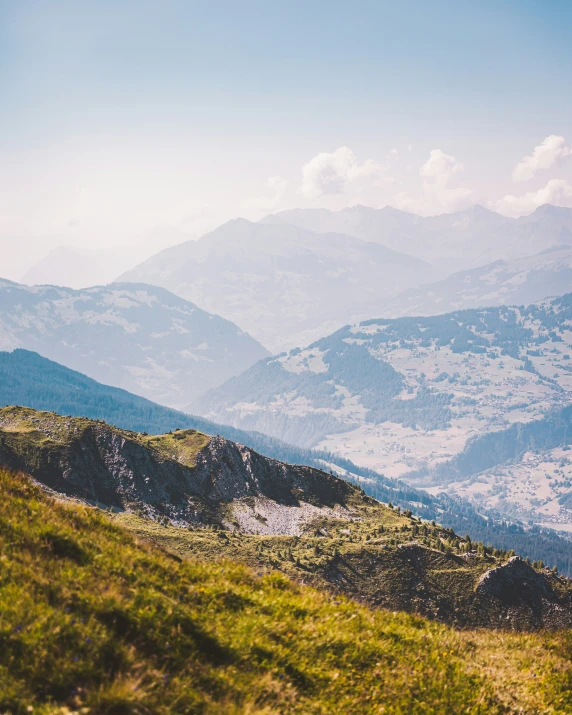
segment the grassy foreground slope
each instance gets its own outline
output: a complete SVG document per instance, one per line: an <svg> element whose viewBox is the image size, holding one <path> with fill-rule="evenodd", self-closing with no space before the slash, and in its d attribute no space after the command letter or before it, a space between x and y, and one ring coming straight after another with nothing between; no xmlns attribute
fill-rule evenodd
<svg viewBox="0 0 572 715"><path fill-rule="evenodd" d="M295 584L279 574L260 575L226 560L209 564L177 560L156 548L140 543L94 508L53 500L25 477L0 470L0 713L189 713L269 715L273 713L417 713L421 714L568 713L572 707L572 640L567 632L552 635L457 631L415 616L378 611Z"/></svg>

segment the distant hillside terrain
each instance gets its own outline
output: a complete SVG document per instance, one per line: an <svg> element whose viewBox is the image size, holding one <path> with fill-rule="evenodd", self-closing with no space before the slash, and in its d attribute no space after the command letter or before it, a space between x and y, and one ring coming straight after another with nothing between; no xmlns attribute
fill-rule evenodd
<svg viewBox="0 0 572 715"><path fill-rule="evenodd" d="M564 713L572 707L569 684L572 655L566 633L514 633L483 630L459 631L416 617L384 610L373 611L346 598L297 584L277 573L260 574L226 559L208 562L175 558L132 537L100 511L50 498L26 478L0 470L0 547L4 577L0 582L0 709L4 712L57 713L200 713L204 715L233 715L265 711L283 715L322 715L333 710L343 715L379 712L380 701L388 712L405 713L469 712L473 715L505 715L522 711Z"/></svg>
<svg viewBox="0 0 572 715"><path fill-rule="evenodd" d="M442 487L433 493L445 490L472 501L479 510L494 509L513 519L538 523L568 530L572 517L572 406L550 412L546 417L526 423L516 423L507 428L471 438L461 452L450 460L436 465L432 469L411 473L406 478L418 477Z"/></svg>
<svg viewBox="0 0 572 715"><path fill-rule="evenodd" d="M280 436L292 443L336 452L355 463L392 477L428 473L438 464L449 460L462 451L469 438L508 428L512 423L529 423L571 403L572 369L569 365L572 351L572 294L524 307L507 307L467 310L431 317L369 320L343 329L306 347L266 359L191 405L193 410L212 420ZM543 515L543 524L551 521Z"/></svg>
<svg viewBox="0 0 572 715"><path fill-rule="evenodd" d="M30 287L7 283L0 285L0 350L11 350L19 347L35 351L70 368L79 370L93 378L171 406L182 406L202 393L245 369L269 353L258 342L229 321L209 313L163 289L146 285L120 284L77 291L50 286Z"/></svg>
<svg viewBox="0 0 572 715"><path fill-rule="evenodd" d="M189 241L161 252L121 276L119 280L151 283L162 286L208 310L232 320L272 350L280 350L320 337L352 320L372 314L363 306L387 297L411 286L417 286L441 275L432 267L423 261L395 250L338 232L322 235L284 224L251 223L242 218L227 223L196 241Z"/></svg>
<svg viewBox="0 0 572 715"><path fill-rule="evenodd" d="M407 291L379 306L386 316L408 316L433 315L455 310L500 305L527 305L550 296L558 296L569 292L572 285L572 246L555 246L539 254L510 261L500 260L490 264L453 274L444 280Z"/></svg>
<svg viewBox="0 0 572 715"><path fill-rule="evenodd" d="M361 489L325 472L308 467L289 465L263 457L247 447L191 430L152 436L120 430L102 423L21 408L0 409L0 466L26 473L50 490L117 512L122 523L142 537L154 539L181 557L191 555L211 561L224 556L253 565L267 571L277 568L295 579L363 600L372 605L412 611L459 625L493 625L518 629L572 626L572 584L536 564L536 569L505 551L477 544L449 529L426 523L366 496ZM521 589L515 601L514 583Z"/></svg>

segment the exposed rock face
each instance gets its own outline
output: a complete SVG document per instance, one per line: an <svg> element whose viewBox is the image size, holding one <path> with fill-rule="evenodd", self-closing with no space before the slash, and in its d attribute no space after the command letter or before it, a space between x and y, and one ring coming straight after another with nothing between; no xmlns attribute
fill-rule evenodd
<svg viewBox="0 0 572 715"><path fill-rule="evenodd" d="M556 592L546 576L538 572L519 556L514 556L505 564L492 569L483 574L476 585L475 594L488 600L492 599L496 611L506 613L505 618L510 621L514 627L534 625L541 627L554 627L569 626L572 622L570 595L564 594L564 598ZM555 586L558 580L552 579Z"/></svg>
<svg viewBox="0 0 572 715"><path fill-rule="evenodd" d="M510 605L524 603L528 603L541 597L546 598L555 598L554 592L543 575L537 572L524 560L518 556L514 556L505 564L486 572L480 579L476 589L476 593L495 597Z"/></svg>
<svg viewBox="0 0 572 715"><path fill-rule="evenodd" d="M297 505L288 505L263 497L238 501L233 508L234 523L244 533L256 533L260 535L281 535L296 536L301 534L308 523L316 519L325 518L349 520L353 518L351 511L339 505L333 507L317 506L301 500Z"/></svg>
<svg viewBox="0 0 572 715"><path fill-rule="evenodd" d="M224 505L249 498L261 498L275 502L274 512L280 507L299 507L301 503L318 508L343 507L348 496L357 489L349 484L315 468L289 465L263 456L251 449L219 437L210 438L192 431L181 431L162 437L147 437L117 429L106 424L25 410L31 416L33 431L29 429L30 423L14 423L14 416L0 410L0 464L27 473L51 489L116 508L141 510L149 515L164 515L174 520L201 523L227 523L234 520ZM315 515L315 509L306 509L308 519ZM33 414L48 415L38 422Z"/></svg>

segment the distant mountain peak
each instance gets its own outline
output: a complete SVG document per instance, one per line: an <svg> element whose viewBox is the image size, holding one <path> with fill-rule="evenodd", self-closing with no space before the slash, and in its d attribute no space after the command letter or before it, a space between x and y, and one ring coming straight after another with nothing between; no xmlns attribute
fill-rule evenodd
<svg viewBox="0 0 572 715"><path fill-rule="evenodd" d="M406 217L421 218L420 216L411 212L406 211L402 210L390 205L386 205L377 210L381 214L389 215L397 217Z"/></svg>
<svg viewBox="0 0 572 715"><path fill-rule="evenodd" d="M506 217L480 204L474 204L468 208L452 213L452 216L462 217L483 218L493 218L506 220Z"/></svg>
<svg viewBox="0 0 572 715"><path fill-rule="evenodd" d="M548 203L540 206L533 211L531 215L542 217L543 216L553 216L557 217L568 216L572 215L572 209L568 207L556 206Z"/></svg>

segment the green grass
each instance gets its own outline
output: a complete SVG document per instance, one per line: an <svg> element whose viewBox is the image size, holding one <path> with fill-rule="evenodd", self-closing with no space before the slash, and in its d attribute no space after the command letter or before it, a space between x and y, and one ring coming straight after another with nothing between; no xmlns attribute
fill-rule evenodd
<svg viewBox="0 0 572 715"><path fill-rule="evenodd" d="M97 421L81 417L64 417L53 412L37 411L29 408L11 407L0 408L0 429L20 437L22 442L30 447L47 445L51 443L65 445L69 444L78 439L84 431L98 425ZM172 459L191 467L196 466L196 458L200 450L209 444L211 437L194 430L177 430L161 435L148 435L144 433L137 433L106 425L106 429L140 445L156 452L165 459Z"/></svg>
<svg viewBox="0 0 572 715"><path fill-rule="evenodd" d="M0 470L0 713L86 713L116 715L132 713L196 713L228 715L363 713L425 714L568 713L572 710L572 645L569 635L500 635L490 632L460 632L416 616L366 608L349 600L299 585L278 572L261 575L231 561L183 561L137 539L98 510L48 497L25 477Z"/></svg>
<svg viewBox="0 0 572 715"><path fill-rule="evenodd" d="M174 459L190 467L196 466L196 458L201 449L207 446L212 438L202 433L191 430L178 430L174 432L156 436L145 437L144 442L149 448L158 451L165 457L170 459Z"/></svg>
<svg viewBox="0 0 572 715"><path fill-rule="evenodd" d="M140 538L153 542L176 556L213 563L222 559L237 561L265 573L278 570L294 581L330 591L334 595L344 594L369 605L417 612L457 626L498 624L510 625L495 603L475 602L474 591L480 577L487 571L505 562L511 554L478 552L475 544L438 525L422 524L417 519L362 496L357 492L347 500L352 519L320 518L308 524L301 536L281 536L246 534L239 531L222 531L202 528L190 529L179 528L164 522L160 524L124 511L113 518ZM565 600L572 586L567 579L551 578L551 587Z"/></svg>

